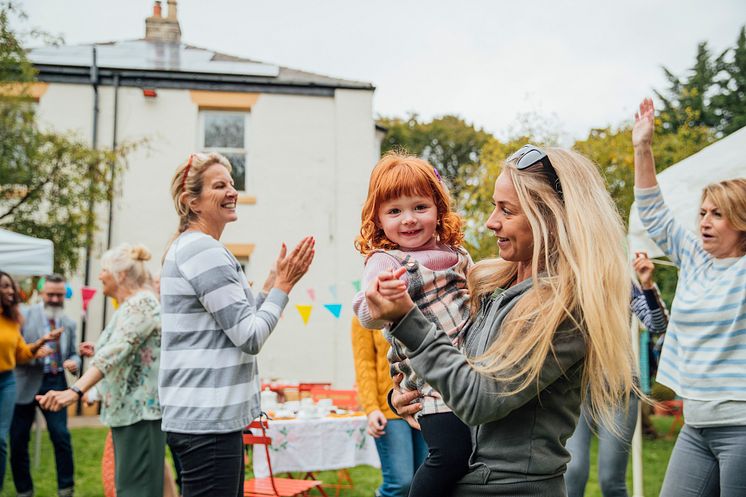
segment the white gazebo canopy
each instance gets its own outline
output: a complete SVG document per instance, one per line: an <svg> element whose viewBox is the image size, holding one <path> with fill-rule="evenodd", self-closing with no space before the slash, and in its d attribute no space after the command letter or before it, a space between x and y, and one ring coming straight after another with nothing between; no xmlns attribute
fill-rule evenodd
<svg viewBox="0 0 746 497"><path fill-rule="evenodd" d="M0 229L0 270L4 271L13 275L22 276L42 275L52 273L53 269L53 243L49 240L35 238Z"/></svg>
<svg viewBox="0 0 746 497"><path fill-rule="evenodd" d="M697 219L702 189L708 184L731 178L746 177L746 126L661 172L657 177L666 202L679 222L684 226L698 232ZM630 253L646 250L651 258L659 257L664 254L648 237L639 217L636 204L631 207L628 235Z"/></svg>

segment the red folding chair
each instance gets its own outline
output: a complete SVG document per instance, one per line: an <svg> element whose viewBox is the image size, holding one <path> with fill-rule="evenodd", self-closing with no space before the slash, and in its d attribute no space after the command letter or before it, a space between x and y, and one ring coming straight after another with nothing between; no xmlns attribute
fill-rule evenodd
<svg viewBox="0 0 746 497"><path fill-rule="evenodd" d="M244 431L243 438L244 446L264 445L269 473L269 477L263 478L252 478L244 481L244 497L264 497L269 496L282 497L309 496L312 489L317 489L323 493L321 487L322 481L314 480L283 478L278 478L274 476L271 463L269 448L272 439L265 434L268 426L266 419L261 419L253 422L249 425L248 430L261 430L261 436L255 435L250 431Z"/></svg>

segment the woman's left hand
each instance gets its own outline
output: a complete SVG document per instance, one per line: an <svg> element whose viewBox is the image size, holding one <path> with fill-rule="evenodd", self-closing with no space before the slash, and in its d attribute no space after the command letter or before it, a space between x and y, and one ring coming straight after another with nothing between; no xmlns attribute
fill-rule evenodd
<svg viewBox="0 0 746 497"><path fill-rule="evenodd" d="M399 278L406 272L406 268L400 268L394 271L380 273L377 278L372 281L365 293L371 318L375 320L380 320L392 322L396 322L402 318L410 311L414 304L409 295L407 289L407 283Z"/></svg>
<svg viewBox="0 0 746 497"><path fill-rule="evenodd" d="M43 395L37 395L36 399L42 409L56 412L59 411L78 400L78 395L71 390L67 389L67 390L56 391L52 390Z"/></svg>

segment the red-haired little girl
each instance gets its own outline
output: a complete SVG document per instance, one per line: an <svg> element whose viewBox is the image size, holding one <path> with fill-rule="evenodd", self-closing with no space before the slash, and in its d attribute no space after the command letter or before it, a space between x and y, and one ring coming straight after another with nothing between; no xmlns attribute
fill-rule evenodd
<svg viewBox="0 0 746 497"><path fill-rule="evenodd" d="M468 253L462 246L461 218L451 210L450 197L436 169L426 161L412 156L389 153L378 162L371 175L368 194L362 213L362 224L356 247L366 258L363 280L365 289L383 272L406 268L403 278L407 283L407 289L413 301L432 322L452 339L454 346L460 346L461 334L468 316L468 295L466 275L472 262ZM416 416L429 449L427 459L414 475L409 497L449 496L455 483L467 472L471 446L470 430L445 404L439 393L417 376L410 366L405 347L388 333L388 323L371 319L363 290L355 296L352 307L365 328L383 329L391 346L388 356L392 375L403 373L401 388L406 391L419 390L422 396L417 400L423 408Z"/></svg>

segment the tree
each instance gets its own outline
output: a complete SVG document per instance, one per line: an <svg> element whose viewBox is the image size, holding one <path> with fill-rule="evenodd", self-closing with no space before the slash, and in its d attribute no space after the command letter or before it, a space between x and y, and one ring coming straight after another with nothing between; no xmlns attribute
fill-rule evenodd
<svg viewBox="0 0 746 497"><path fill-rule="evenodd" d="M710 100L714 91L716 90L715 79L717 72L716 64L713 60L706 42L702 42L698 45L695 63L689 70L689 74L684 82L668 69L663 67L664 74L669 82L669 87L665 92L654 91L663 104L659 114L662 124L663 133L674 133L680 128L684 126L692 127L703 126L715 128L719 120L710 106Z"/></svg>
<svg viewBox="0 0 746 497"><path fill-rule="evenodd" d="M716 61L716 67L718 74L716 81L719 92L712 97L713 114L719 119L718 130L726 135L746 126L746 27L741 27L735 47L725 50Z"/></svg>
<svg viewBox="0 0 746 497"><path fill-rule="evenodd" d="M36 122L34 101L28 95L28 88L35 80L35 71L17 37L8 24L10 14L19 12L12 3L0 4L0 227L20 233L52 240L55 248L55 271L70 273L77 268L80 258L80 249L84 247L97 226L96 210L89 209L89 203L108 202L113 194L114 177L124 168L124 158L135 144L126 144L114 150L95 150L74 136L41 129Z"/></svg>
<svg viewBox="0 0 746 497"><path fill-rule="evenodd" d="M482 148L492 137L489 133L475 127L457 116L449 115L436 118L429 122L420 121L414 114L406 118L380 118L377 123L386 128L387 132L381 147L382 154L390 150L399 150L418 156L431 163L449 183L452 196L458 206L461 202L466 178L470 178L480 163L480 155Z"/></svg>

